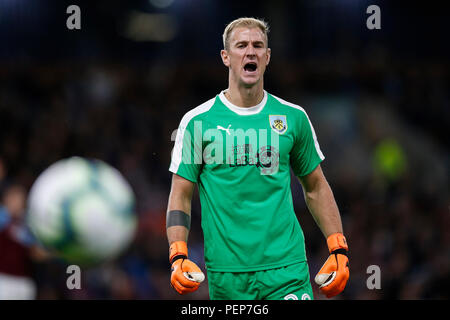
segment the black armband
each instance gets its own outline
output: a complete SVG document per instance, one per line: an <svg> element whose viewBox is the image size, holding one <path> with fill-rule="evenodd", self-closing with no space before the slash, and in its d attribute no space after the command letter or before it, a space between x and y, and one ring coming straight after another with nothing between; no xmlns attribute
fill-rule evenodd
<svg viewBox="0 0 450 320"><path fill-rule="evenodd" d="M347 256L348 256L348 250L341 248L339 249L337 249L331 252L331 254L341 254Z"/></svg>
<svg viewBox="0 0 450 320"><path fill-rule="evenodd" d="M183 226L190 230L191 220L191 216L184 212L180 210L172 210L167 213L166 220L166 229L172 226Z"/></svg>

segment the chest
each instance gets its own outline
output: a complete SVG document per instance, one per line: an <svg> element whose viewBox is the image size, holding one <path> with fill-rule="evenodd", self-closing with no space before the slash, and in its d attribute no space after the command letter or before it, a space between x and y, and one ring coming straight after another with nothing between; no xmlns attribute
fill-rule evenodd
<svg viewBox="0 0 450 320"><path fill-rule="evenodd" d="M289 155L294 143L294 137L290 129L287 117L283 115L274 115L262 114L257 116L247 117L212 117L197 124L197 132L201 133L202 143L201 143L204 162L206 166L220 166L228 168L245 167L255 167L260 170L270 172L272 167L287 164L289 163Z"/></svg>

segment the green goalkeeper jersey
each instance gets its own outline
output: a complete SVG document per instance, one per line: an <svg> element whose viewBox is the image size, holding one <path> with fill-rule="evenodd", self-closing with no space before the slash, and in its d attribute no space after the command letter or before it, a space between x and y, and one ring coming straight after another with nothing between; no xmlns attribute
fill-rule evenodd
<svg viewBox="0 0 450 320"><path fill-rule="evenodd" d="M241 108L230 103L222 92L212 99L186 113L182 119L178 129L169 171L198 184L201 207L201 223L204 236L205 261L207 270L221 272L245 272L263 270L285 266L306 260L304 236L294 211L290 183L290 167L296 176L305 176L314 170L324 158L319 146L313 127L304 109L265 92L261 104L248 108Z"/></svg>

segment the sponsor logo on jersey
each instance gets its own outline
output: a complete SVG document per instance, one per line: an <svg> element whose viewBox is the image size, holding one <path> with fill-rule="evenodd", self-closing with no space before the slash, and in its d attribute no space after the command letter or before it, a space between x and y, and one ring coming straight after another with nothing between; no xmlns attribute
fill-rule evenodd
<svg viewBox="0 0 450 320"><path fill-rule="evenodd" d="M280 155L278 150L272 146L264 146L259 149L258 157L262 175L270 175L278 172Z"/></svg>
<svg viewBox="0 0 450 320"><path fill-rule="evenodd" d="M262 175L269 175L277 173L279 168L279 157L280 157L278 149L274 147L269 145L260 147L256 153L253 152L253 146L250 144L243 144L245 145L233 146L233 150L232 154L234 158L229 158L227 162L230 167L255 166L257 168L259 168Z"/></svg>
<svg viewBox="0 0 450 320"><path fill-rule="evenodd" d="M269 115L269 122L272 129L279 134L284 134L287 130L287 123L286 116L284 115Z"/></svg>

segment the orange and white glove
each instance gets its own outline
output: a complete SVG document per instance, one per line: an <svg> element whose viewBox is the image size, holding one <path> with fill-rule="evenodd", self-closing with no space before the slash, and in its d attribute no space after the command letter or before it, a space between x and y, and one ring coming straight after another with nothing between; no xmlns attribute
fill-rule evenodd
<svg viewBox="0 0 450 320"><path fill-rule="evenodd" d="M315 281L319 286L321 292L328 298L334 297L343 291L349 278L349 263L347 253L348 255L348 246L344 235L340 233L334 233L327 238L327 243L330 255L316 276Z"/></svg>
<svg viewBox="0 0 450 320"><path fill-rule="evenodd" d="M187 259L188 255L187 243L184 241L175 241L170 245L169 260L172 266L171 271L171 286L180 294L184 294L196 291L205 278L205 276L198 266L193 262Z"/></svg>

